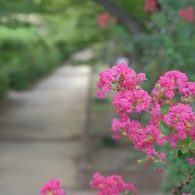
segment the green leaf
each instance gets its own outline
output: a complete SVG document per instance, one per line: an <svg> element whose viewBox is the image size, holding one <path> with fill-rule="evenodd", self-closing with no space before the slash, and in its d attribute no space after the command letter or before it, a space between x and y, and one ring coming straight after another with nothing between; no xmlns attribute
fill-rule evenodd
<svg viewBox="0 0 195 195"><path fill-rule="evenodd" d="M177 144L179 147L185 146L190 144L192 142L192 138L189 136L187 136L187 138L183 140L178 141Z"/></svg>
<svg viewBox="0 0 195 195"><path fill-rule="evenodd" d="M127 195L133 195L135 193L133 192L128 192Z"/></svg>
<svg viewBox="0 0 195 195"><path fill-rule="evenodd" d="M192 140L191 136L187 136L187 138L182 141L183 145L189 145L192 141Z"/></svg>
<svg viewBox="0 0 195 195"><path fill-rule="evenodd" d="M142 160L140 164L141 165L145 165L145 164L148 160L148 158L146 157L142 159L140 160Z"/></svg>
<svg viewBox="0 0 195 195"><path fill-rule="evenodd" d="M161 108L160 112L163 114L168 113L169 109L170 109L170 105L168 104L164 104Z"/></svg>
<svg viewBox="0 0 195 195"><path fill-rule="evenodd" d="M189 185L184 185L181 190L183 193L190 193L193 188L192 186L188 184Z"/></svg>
<svg viewBox="0 0 195 195"><path fill-rule="evenodd" d="M164 92L157 95L158 100L159 99L163 97L164 96Z"/></svg>
<svg viewBox="0 0 195 195"><path fill-rule="evenodd" d="M180 149L178 152L178 158L181 158L183 154L182 153Z"/></svg>
<svg viewBox="0 0 195 195"><path fill-rule="evenodd" d="M186 146L182 148L182 152L183 154L187 154L189 150L188 146Z"/></svg>
<svg viewBox="0 0 195 195"><path fill-rule="evenodd" d="M167 135L168 135L170 131L167 125L163 122L161 122L159 126L160 131L161 129L162 134Z"/></svg>
<svg viewBox="0 0 195 195"><path fill-rule="evenodd" d="M191 143L193 144L190 144L190 147L189 145L190 149L195 150L195 142Z"/></svg>
<svg viewBox="0 0 195 195"><path fill-rule="evenodd" d="M156 169L160 168L164 166L164 164L160 162L154 162L153 167L155 169Z"/></svg>
<svg viewBox="0 0 195 195"><path fill-rule="evenodd" d="M171 99L171 103L173 103L175 105L179 102L174 98L175 99Z"/></svg>

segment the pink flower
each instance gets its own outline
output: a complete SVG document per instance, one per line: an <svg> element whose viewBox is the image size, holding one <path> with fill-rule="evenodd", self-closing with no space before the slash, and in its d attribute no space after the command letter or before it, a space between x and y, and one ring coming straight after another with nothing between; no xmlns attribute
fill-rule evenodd
<svg viewBox="0 0 195 195"><path fill-rule="evenodd" d="M116 66L114 66L111 68L109 68L99 74L99 80L97 83L98 90L96 94L98 97L103 98L105 97L105 93L107 93L109 94L112 89L114 89L121 92L133 90L138 88L138 90L142 88L137 85L145 80L146 80L145 74L143 73L138 74L137 78L136 76L136 72L132 69L128 67L125 63L121 63Z"/></svg>
<svg viewBox="0 0 195 195"><path fill-rule="evenodd" d="M93 179L90 183L91 187L99 190L100 191L96 194L99 195L119 195L121 191L122 192L133 192L133 195L136 195L137 191L131 183L130 184L126 183L122 180L121 176L115 175L105 177L99 174L100 173L96 173L93 175Z"/></svg>
<svg viewBox="0 0 195 195"><path fill-rule="evenodd" d="M164 154L166 153L160 153L160 157L163 161L164 160L166 155Z"/></svg>
<svg viewBox="0 0 195 195"><path fill-rule="evenodd" d="M121 91L115 94L113 101L113 102L116 112L123 116L127 114L128 113L132 113L133 111L133 105L135 105L135 111L139 113L140 113L149 109L149 106L152 99L151 98L146 91L142 90L143 89L138 90L134 89L135 90L131 90L122 92Z"/></svg>
<svg viewBox="0 0 195 195"><path fill-rule="evenodd" d="M193 157L191 158L189 158L187 159L189 163L191 166L195 165L195 161Z"/></svg>
<svg viewBox="0 0 195 195"><path fill-rule="evenodd" d="M175 94L175 89L178 89L178 93L186 95L188 94L189 89L187 89L188 82L188 78L187 78L186 74L183 73L175 70L171 71L168 71L165 75L160 77L160 78L157 82L158 85L159 83L160 88L158 91L155 87L152 91L152 95L156 98L158 94L162 94L163 96L161 97L170 98L174 98Z"/></svg>
<svg viewBox="0 0 195 195"><path fill-rule="evenodd" d="M113 133L112 138L116 140L120 139L120 136L118 135L118 131L121 130L125 131L126 133L129 125L130 125L130 121L128 117L123 117L125 118L120 118L119 120L117 119L113 119L112 124L112 125L111 129Z"/></svg>
<svg viewBox="0 0 195 195"><path fill-rule="evenodd" d="M156 0L145 0L144 9L146 12L150 12L148 11L153 12L157 5Z"/></svg>
<svg viewBox="0 0 195 195"><path fill-rule="evenodd" d="M142 81L147 80L146 77L147 76L143 73L139 73L137 76L137 80L138 84L144 82Z"/></svg>
<svg viewBox="0 0 195 195"><path fill-rule="evenodd" d="M116 22L116 18L110 16L109 13L103 13L97 16L99 26L103 29L104 29L109 26L114 24Z"/></svg>
<svg viewBox="0 0 195 195"><path fill-rule="evenodd" d="M195 119L194 112L192 112L192 108L187 104L183 104L179 103L176 106L172 106L169 111L169 112L166 116L165 121L168 125L171 124L174 128L176 134L174 135L178 138L174 139L176 141L179 139L186 139L187 135L191 136L193 141L195 138L195 125L194 123ZM172 134L170 138L173 139L173 135L175 134ZM169 118L168 123L166 118Z"/></svg>
<svg viewBox="0 0 195 195"><path fill-rule="evenodd" d="M186 9L183 9L179 11L179 13L180 17L192 23L193 21L194 23L195 19L194 8L191 6Z"/></svg>
<svg viewBox="0 0 195 195"><path fill-rule="evenodd" d="M160 167L162 168L158 168L158 172L160 173L163 172L164 168L165 167Z"/></svg>
<svg viewBox="0 0 195 195"><path fill-rule="evenodd" d="M99 15L98 16L98 23L100 27L104 29L105 28L106 28L108 20L110 19L110 15L107 13L103 13Z"/></svg>
<svg viewBox="0 0 195 195"><path fill-rule="evenodd" d="M65 190L61 190L60 183L58 179L51 179L49 182L45 183L43 187L42 187L40 191L40 195L47 195L47 192L50 192L54 194L55 195L65 195Z"/></svg>
<svg viewBox="0 0 195 195"><path fill-rule="evenodd" d="M105 98L105 93L100 91L99 89L96 93L96 96L100 98L101 99Z"/></svg>

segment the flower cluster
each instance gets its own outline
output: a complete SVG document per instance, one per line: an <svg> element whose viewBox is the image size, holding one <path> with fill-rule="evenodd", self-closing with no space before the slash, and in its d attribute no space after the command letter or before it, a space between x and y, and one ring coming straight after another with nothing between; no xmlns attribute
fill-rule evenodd
<svg viewBox="0 0 195 195"><path fill-rule="evenodd" d="M45 183L43 187L42 187L40 191L40 195L47 195L47 193L50 193L52 195L65 195L65 190L61 189L59 180L57 179L51 179L49 182Z"/></svg>
<svg viewBox="0 0 195 195"><path fill-rule="evenodd" d="M183 73L175 70L173 71L168 71L165 75L160 77L160 78L157 82L153 90L152 89L152 94L156 99L160 93L161 94L161 98L170 98L170 99L174 98L176 90L179 94L187 96L191 94L194 95L194 93L195 83L189 82L187 76Z"/></svg>
<svg viewBox="0 0 195 195"><path fill-rule="evenodd" d="M113 133L112 138L117 140L120 139L120 134L126 136L134 144L134 148L140 151L144 151L147 155L147 159L157 160L164 164L165 162L165 156L160 154L155 150L154 145L156 143L161 146L168 141L171 147L176 148L178 151L185 147L184 152L188 152L191 144L195 141L195 114L188 103L195 100L195 82L189 82L186 74L175 70L165 73L165 75L160 77L151 93L152 97L138 85L146 79L145 74L141 73L137 75L135 71L123 63L122 63L100 73L100 79L97 84L99 89L97 94L100 98L105 97L105 93L110 93L110 90L115 90L117 91L112 102L117 113L123 117L121 118L113 120L111 129ZM128 116L129 113L133 113L134 111L140 113L146 111L151 114L150 123L143 128L138 121L131 121ZM190 165L194 165L195 161L193 157L188 159ZM178 103L176 92L181 96L180 103ZM163 169L163 166L157 169L160 173ZM183 142L188 138L189 141ZM191 152L195 151L194 150L193 146Z"/></svg>
<svg viewBox="0 0 195 195"><path fill-rule="evenodd" d="M144 9L146 12L153 12L157 5L156 0L145 0Z"/></svg>
<svg viewBox="0 0 195 195"><path fill-rule="evenodd" d="M100 173L96 173L93 175L93 179L90 183L91 187L99 190L100 191L96 194L99 195L119 195L121 191L122 192L125 192L126 194L129 192L133 192L133 195L135 195L137 194L137 190L134 188L133 184L130 183L130 184L127 183L122 180L121 176L114 175L105 177L99 174Z"/></svg>
<svg viewBox="0 0 195 195"><path fill-rule="evenodd" d="M161 131L156 127L152 125L148 125L148 126L142 128L139 122L134 120L130 122L130 120L126 117L127 118L122 118L118 120L116 119L113 120L111 129L113 132L113 139L118 139L120 138L119 133L122 132L122 134L126 135L134 144L135 149L139 150L140 151L144 151L148 154L146 155L157 155L158 153L154 150L153 145L156 141L161 147L163 144L163 138L160 137Z"/></svg>
<svg viewBox="0 0 195 195"><path fill-rule="evenodd" d="M134 89L135 90L127 91L123 91L125 92L119 91L119 92L115 94L115 96L113 100L113 104L115 109L120 115L124 116L128 113L132 113L134 107L136 112L140 113L144 110L145 111L149 109L149 106L152 99L151 98L146 91L142 90L143 89L138 90Z"/></svg>
<svg viewBox="0 0 195 195"><path fill-rule="evenodd" d="M98 20L98 23L101 28L104 29L109 25L111 25L115 23L115 18L110 16L109 13L103 13L97 16Z"/></svg>
<svg viewBox="0 0 195 195"><path fill-rule="evenodd" d="M194 8L191 6L186 9L183 9L179 11L179 16L184 19L192 23L193 22L195 21L195 17Z"/></svg>
<svg viewBox="0 0 195 195"><path fill-rule="evenodd" d="M115 109L120 115L124 116L128 113L132 113L134 108L136 112L141 113L144 109L145 111L149 109L149 105L152 99L150 97L147 92L142 89L139 85L141 83L146 79L145 73L141 73L137 75L135 71L127 66L124 62L120 64L107 69L99 74L100 79L97 84L97 85L99 89L96 94L99 98L105 98L105 93L109 94L112 89L114 89L118 91L115 96L113 100L113 102Z"/></svg>
<svg viewBox="0 0 195 195"><path fill-rule="evenodd" d="M192 112L192 108L187 104L186 105L184 104L179 103L175 106L171 107L168 113L168 114L165 115L164 118L165 123L173 129L173 131L171 135L171 142L170 142L173 147L176 147L176 141L180 139L184 139L183 140L187 138L187 134L188 135L192 138L193 141L195 138L195 123L194 125L195 117L194 112Z"/></svg>

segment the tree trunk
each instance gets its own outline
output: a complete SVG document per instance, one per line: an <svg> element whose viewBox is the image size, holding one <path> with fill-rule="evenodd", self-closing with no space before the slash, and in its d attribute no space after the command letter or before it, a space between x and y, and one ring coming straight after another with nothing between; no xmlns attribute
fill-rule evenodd
<svg viewBox="0 0 195 195"><path fill-rule="evenodd" d="M109 0L94 0L98 3L99 3L112 14L116 16L119 21L125 26L128 31L136 35L141 33L141 26L136 23L129 15L122 11L114 4Z"/></svg>

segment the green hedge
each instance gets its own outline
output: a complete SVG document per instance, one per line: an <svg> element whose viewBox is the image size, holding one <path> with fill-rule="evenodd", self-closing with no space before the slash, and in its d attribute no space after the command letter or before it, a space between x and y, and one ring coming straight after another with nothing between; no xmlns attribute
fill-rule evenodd
<svg viewBox="0 0 195 195"><path fill-rule="evenodd" d="M62 42L53 42L46 36L40 36L36 30L32 28L27 28L11 29L7 27L0 26L0 32L1 30L0 39L0 94L0 98L4 97L7 90L10 88L17 90L25 89L28 85L52 71L56 67L60 65L63 60L69 56L68 50L66 49L66 45Z"/></svg>

